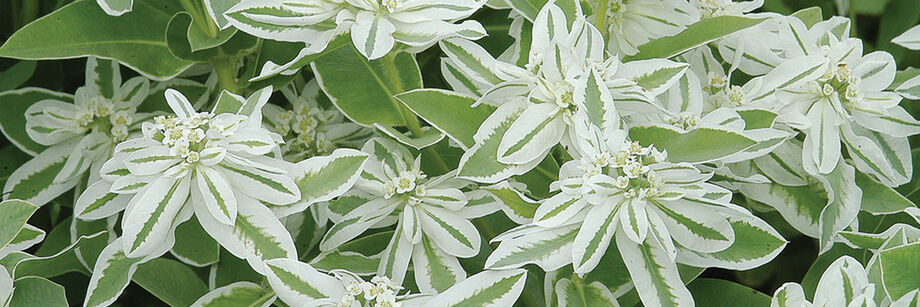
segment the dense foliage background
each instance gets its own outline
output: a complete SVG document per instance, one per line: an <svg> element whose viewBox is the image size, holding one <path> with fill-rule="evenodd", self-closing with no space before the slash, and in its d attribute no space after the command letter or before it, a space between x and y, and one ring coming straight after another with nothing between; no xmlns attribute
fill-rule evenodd
<svg viewBox="0 0 920 307"><path fill-rule="evenodd" d="M735 282L769 295L786 282L801 282L807 293L813 293L819 278L829 264L842 255L850 255L864 263L873 255L866 250L852 249L843 244L837 244L829 251L819 255L819 242L796 231L776 211L758 214L775 227L789 243L775 259L764 266L744 271L737 271L713 268L707 269L700 274L699 279L688 286L696 297L698 305L708 306L706 302L718 302L722 292L695 291L707 287L707 283L719 283L715 279ZM909 50L890 42L893 38L920 22L920 4L915 0L766 0L759 12L775 12L788 15L799 10L815 6L820 7L825 20L840 12L840 5L848 5L846 12L852 23L852 36L862 38L866 55L875 50L885 50L893 55L900 70L920 66L920 52ZM0 92L22 87L39 87L61 92L72 93L84 84L86 58L34 61L22 61L0 57ZM42 229L48 234L44 242L25 251L38 255L59 249L70 243L69 222L73 214L73 195L67 193L40 208L29 220L29 224ZM69 0L7 0L0 4L0 42L4 42L16 31L30 22L68 4ZM158 276L160 272L145 270L142 265L135 276L136 282L129 285L115 304L117 306L150 306L167 305L143 287L162 287L177 276ZM508 33L510 26L507 21L508 11L483 8L471 17L484 25L490 35L477 41L495 57L515 41ZM83 302L89 282L88 272L77 264L63 260L55 265L70 272L51 277L51 280L65 287L68 301L72 303ZM440 69L442 52L437 45L417 55L425 88L450 88L442 78ZM897 223L918 224L911 216L905 213L875 216L865 212L859 212L859 227L867 232L878 233ZM0 140L0 187L14 170L31 158L5 139ZM916 178L896 189L914 203L920 203L920 181ZM916 118L920 117L920 106L916 101L904 100L900 103ZM209 268L191 268L189 272L206 281L209 274ZM520 305L535 306L543 304L541 299L529 299L526 289ZM527 287L542 289L542 277L529 276ZM139 75L133 70L122 65L121 72L123 81ZM911 138L915 166L920 154L916 135ZM312 79L311 71L305 69L297 73L299 81ZM190 296L197 297L203 289L183 288ZM502 217L488 222L497 225L511 225ZM205 75L190 77L202 83L207 81ZM259 276L239 276L243 279L259 280ZM222 255L221 261L241 261ZM511 227L499 226L494 232L499 233ZM6 112L0 100L0 113ZM445 157L454 161L460 157ZM159 0L167 3L175 0Z"/></svg>

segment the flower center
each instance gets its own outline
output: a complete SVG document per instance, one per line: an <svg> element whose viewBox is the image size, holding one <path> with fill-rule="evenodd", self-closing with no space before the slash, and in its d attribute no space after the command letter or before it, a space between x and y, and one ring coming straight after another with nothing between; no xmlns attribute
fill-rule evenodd
<svg viewBox="0 0 920 307"><path fill-rule="evenodd" d="M721 16L725 14L727 10L732 4L732 0L694 0L694 4L699 8L702 18L709 18Z"/></svg>
<svg viewBox="0 0 920 307"><path fill-rule="evenodd" d="M371 279L371 282L363 281L349 281L346 286L346 293L339 301L338 306L345 307L352 307L356 301L359 306L397 306L396 298L397 292L401 288L386 277L376 276Z"/></svg>
<svg viewBox="0 0 920 307"><path fill-rule="evenodd" d="M389 199L395 196L404 196L408 197L409 204L414 205L420 202L422 197L426 195L427 189L423 182L427 176L419 170L408 170L399 173L395 178L392 178L384 183L384 199Z"/></svg>
<svg viewBox="0 0 920 307"><path fill-rule="evenodd" d="M147 132L153 134L152 138L160 142L169 148L170 155L185 159L187 163L197 163L200 158L200 151L207 147L207 131L213 129L223 134L228 128L210 120L215 116L207 112L202 112L193 115L184 121L180 121L176 116L158 116L154 118L154 123L155 131Z"/></svg>
<svg viewBox="0 0 920 307"><path fill-rule="evenodd" d="M615 186L624 191L626 198L652 198L661 195L661 190L664 181L653 172L648 165L665 161L667 156L665 152L659 151L652 146L642 147L636 142L632 142L619 151L614 157L610 172L611 175L615 175Z"/></svg>
<svg viewBox="0 0 920 307"><path fill-rule="evenodd" d="M385 8L387 12L388 13L392 13L396 11L397 7L399 4L399 0L381 0L381 6Z"/></svg>
<svg viewBox="0 0 920 307"><path fill-rule="evenodd" d="M627 8L628 0L612 0L608 1L606 15L608 20L613 20L616 24L620 24L623 22L625 13L627 12Z"/></svg>
<svg viewBox="0 0 920 307"><path fill-rule="evenodd" d="M296 153L306 153L314 155L320 155L329 153L335 149L335 144L328 140L321 128L331 121L335 115L335 111L325 111L319 108L304 104L303 106L297 107L292 111L286 111L278 114L276 120L277 124L273 127L273 131L286 137L283 138L290 142L283 145L285 152Z"/></svg>
<svg viewBox="0 0 920 307"><path fill-rule="evenodd" d="M81 129L96 129L101 132L106 133L117 142L125 140L128 136L129 131L128 126L133 121L131 112L123 110L115 111L119 109L130 109L124 106L118 108L121 102L115 102L103 96L97 96L90 99L85 106L78 106L74 118Z"/></svg>
<svg viewBox="0 0 920 307"><path fill-rule="evenodd" d="M674 126L686 130L688 130L695 127L699 125L700 119L698 115L694 113L688 112L683 112L678 115L668 119L669 123Z"/></svg>
<svg viewBox="0 0 920 307"><path fill-rule="evenodd" d="M838 63L828 69L822 77L817 80L814 84L816 92L823 96L837 95L840 101L846 104L858 102L864 98L859 85L861 81L858 77L851 74L851 71L846 63Z"/></svg>

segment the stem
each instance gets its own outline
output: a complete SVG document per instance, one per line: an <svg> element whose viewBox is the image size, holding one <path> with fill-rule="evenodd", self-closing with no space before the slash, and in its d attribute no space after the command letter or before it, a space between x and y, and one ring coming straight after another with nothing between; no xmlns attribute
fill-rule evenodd
<svg viewBox="0 0 920 307"><path fill-rule="evenodd" d="M601 31L602 35L606 38L607 34L606 19L606 13L608 6L608 0L600 0L600 1L594 12L595 18L594 24L597 29Z"/></svg>
<svg viewBox="0 0 920 307"><path fill-rule="evenodd" d="M237 83L237 68L235 59L224 56L219 56L211 59L212 64L217 72L219 85L221 88L226 90L235 94L239 94L240 90Z"/></svg>
<svg viewBox="0 0 920 307"><path fill-rule="evenodd" d="M19 27L24 26L37 18L39 10L39 0L23 0L22 4L19 23Z"/></svg>
<svg viewBox="0 0 920 307"><path fill-rule="evenodd" d="M398 105L398 109L406 124L406 126L414 138L422 137L424 133L417 118L414 113L409 110L406 106L394 101ZM399 79L398 69L396 68L395 59L397 52L391 52L381 58L388 76L393 82L396 91L402 93L404 89ZM432 158L432 160L438 168L439 172L446 173L450 171L449 167L438 153L431 147L422 148L422 153ZM390 97L391 101L395 98Z"/></svg>
<svg viewBox="0 0 920 307"><path fill-rule="evenodd" d="M184 10L188 12L193 17L193 23L197 24L200 30L208 36L208 37L213 38L217 37L218 31L217 27L205 11L200 1L191 2L195 0L179 0Z"/></svg>

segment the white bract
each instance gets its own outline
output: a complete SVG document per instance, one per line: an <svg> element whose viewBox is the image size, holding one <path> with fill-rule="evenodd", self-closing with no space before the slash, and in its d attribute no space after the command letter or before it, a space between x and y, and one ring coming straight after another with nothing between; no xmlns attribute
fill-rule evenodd
<svg viewBox="0 0 920 307"><path fill-rule="evenodd" d="M792 62L798 57L823 57L827 64L814 70L823 74L801 85L779 89L777 98L786 106L780 112L786 123L806 134L802 159L806 170L813 174L826 174L832 172L841 158L841 142L846 146L855 165L860 171L871 175L886 185L895 186L905 183L911 178L910 148L906 137L920 133L920 123L898 104L901 98L897 93L885 91L894 79L896 68L893 57L884 50L862 55L862 40L847 37L846 31L839 35L829 29L848 27L849 20L836 18L816 24L807 30L802 22L795 18L788 18L788 29L783 35L799 38L787 48L787 54Z"/></svg>
<svg viewBox="0 0 920 307"><path fill-rule="evenodd" d="M457 24L452 21L468 17L482 7L483 1L471 0L261 0L244 0L223 13L229 23L243 31L259 37L275 40L306 43L306 47L291 61L281 66L268 61L261 74L268 75L291 70L295 64L306 56L321 52L339 35L350 33L351 40L360 53L370 60L380 58L387 54L399 43L421 50L447 37L461 37L475 40L486 35L485 29L478 22L470 20Z"/></svg>
<svg viewBox="0 0 920 307"><path fill-rule="evenodd" d="M43 205L73 187L78 181L86 179L85 174L89 173L89 182L99 180L99 171L103 164L111 155L114 145L140 131L140 122L150 118L150 114L136 113L136 109L147 97L150 86L149 81L142 77L136 77L122 83L118 62L88 58L86 70L86 85L77 89L72 103L54 99L41 100L31 105L26 111L25 131L34 142L49 147L14 172L4 186L4 199L11 198L23 199L39 205Z"/></svg>
<svg viewBox="0 0 920 307"><path fill-rule="evenodd" d="M797 283L787 283L782 286L774 293L771 303L771 307L790 306L816 307L833 306L861 306L872 307L876 306L875 293L876 284L870 283L867 271L857 260L849 256L842 256L833 262L824 272L818 282L814 297L813 302L807 301L802 286Z"/></svg>
<svg viewBox="0 0 920 307"><path fill-rule="evenodd" d="M589 16L589 20L601 20L602 25L598 25L609 39L607 46L609 52L622 57L638 53L638 47L652 40L676 34L683 30L689 25L699 20L700 11L687 0L595 0L594 3L605 3L606 7L595 5L596 11L595 15L604 13L604 17ZM717 1L693 1L700 2L697 6L703 6L702 14L716 14L711 10L725 10L728 6L722 3L716 4L712 3Z"/></svg>
<svg viewBox="0 0 920 307"><path fill-rule="evenodd" d="M283 161L262 156L278 147L273 134L261 126L260 108L268 99L262 100L251 115L220 113L196 112L181 93L171 89L166 91L166 98L175 115L156 117L153 122L144 123L143 136L125 141L118 145L112 158L102 168L102 180L90 185L77 201L75 208L79 218L98 219L125 210L122 226L125 253L132 258L147 255L162 245L165 237L175 225L173 221L183 208L192 207L207 230L209 220L220 224L235 225L239 214L250 215L249 210L261 211L262 203L277 205L290 204L300 200L300 190L286 171Z"/></svg>
<svg viewBox="0 0 920 307"><path fill-rule="evenodd" d="M466 274L456 257L469 258L478 254L480 246L480 235L469 219L483 214L466 211L469 199L468 194L460 190L467 182L455 178L453 173L431 178L420 170L420 158L415 158L403 147L397 143L386 139L374 138L367 142L362 150L372 156L352 191L346 194L345 198L352 196L357 204L329 204L330 217L336 224L328 230L319 248L324 251L332 250L344 243L355 238L367 230L396 224L396 227L379 263L377 274L389 276L399 283L403 281L411 258L415 268L415 279L423 293L431 293L441 291L466 278Z"/></svg>

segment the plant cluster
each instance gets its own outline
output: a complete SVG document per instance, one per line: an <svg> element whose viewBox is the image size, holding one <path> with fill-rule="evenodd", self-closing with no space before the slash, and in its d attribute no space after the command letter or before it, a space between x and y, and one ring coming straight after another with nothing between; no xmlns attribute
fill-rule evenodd
<svg viewBox="0 0 920 307"><path fill-rule="evenodd" d="M0 75L0 127L9 144L0 153L7 159L0 206L0 306L57 306L80 300L84 306L107 306L131 300L138 286L170 306L682 306L747 303L762 306L920 306L920 209L911 200L920 183L913 175L914 154L909 141L920 129L908 101L920 99L920 69L899 70L894 55L855 36L854 18L823 17L820 7L784 14L766 11L764 1L684 0L76 0L24 25L0 46L0 57L24 60ZM795 264L780 255L795 241L813 247L806 277L774 287L715 278ZM39 60L85 57L84 84L71 93L24 85ZM919 25L891 40L904 48L920 50ZM82 273L80 288L68 272ZM851 1L837 1L842 14Z"/></svg>

